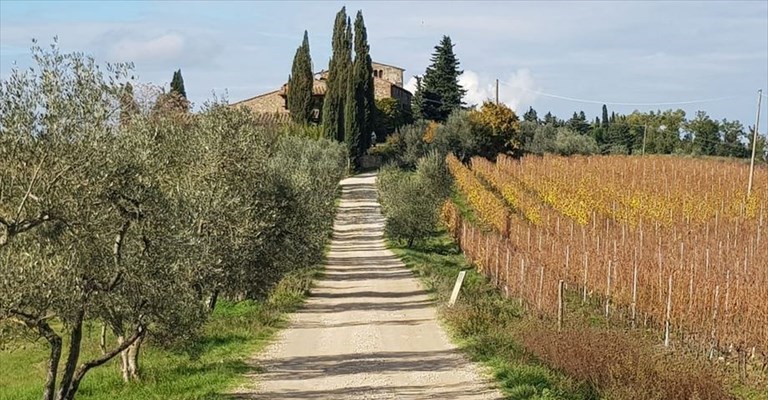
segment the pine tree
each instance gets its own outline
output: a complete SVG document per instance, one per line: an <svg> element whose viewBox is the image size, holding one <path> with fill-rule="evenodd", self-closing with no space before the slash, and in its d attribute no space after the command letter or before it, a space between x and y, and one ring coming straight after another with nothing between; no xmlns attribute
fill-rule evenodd
<svg viewBox="0 0 768 400"><path fill-rule="evenodd" d="M175 93L179 95L185 99L187 98L183 78L180 69L174 72L170 86L171 93Z"/></svg>
<svg viewBox="0 0 768 400"><path fill-rule="evenodd" d="M443 36L442 40L436 47L431 59L432 64L428 67L424 76L423 89L423 102L422 113L424 118L441 122L446 121L451 112L463 105L462 99L466 91L458 84L458 77L464 72L459 69L459 62L453 51L453 45L449 36Z"/></svg>
<svg viewBox="0 0 768 400"><path fill-rule="evenodd" d="M345 129L345 141L350 152L350 157L355 160L367 151L371 143L371 135L374 124L375 109L373 79L373 70L362 12L358 11L354 25L354 44L355 56L348 82L344 119Z"/></svg>
<svg viewBox="0 0 768 400"><path fill-rule="evenodd" d="M301 123L307 123L311 121L313 105L312 100L313 78L308 36L305 30L302 44L297 49L293 62L291 74L289 78L287 96L288 109L294 122Z"/></svg>
<svg viewBox="0 0 768 400"><path fill-rule="evenodd" d="M530 106L529 109L523 116L524 121L533 122L538 122L538 116L536 111L531 107Z"/></svg>
<svg viewBox="0 0 768 400"><path fill-rule="evenodd" d="M344 141L344 107L347 91L347 80L352 63L351 54L352 50L350 22L344 6L336 15L332 39L332 56L329 63L326 94L324 98L322 124L326 137L340 141Z"/></svg>
<svg viewBox="0 0 768 400"><path fill-rule="evenodd" d="M604 104L602 107L602 125L603 127L607 127L609 124L609 118L608 114L607 105Z"/></svg>

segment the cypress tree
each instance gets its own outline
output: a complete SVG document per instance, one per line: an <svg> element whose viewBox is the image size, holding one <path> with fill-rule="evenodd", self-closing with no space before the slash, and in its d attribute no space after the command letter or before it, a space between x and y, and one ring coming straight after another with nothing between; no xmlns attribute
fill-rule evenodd
<svg viewBox="0 0 768 400"><path fill-rule="evenodd" d="M419 120L424 119L423 108L424 100L423 96L422 77L416 75L416 89L412 99L412 113L414 120Z"/></svg>
<svg viewBox="0 0 768 400"><path fill-rule="evenodd" d="M605 104L602 107L602 125L603 127L607 127L609 123L609 119L607 107Z"/></svg>
<svg viewBox="0 0 768 400"><path fill-rule="evenodd" d="M298 48L294 58L290 77L289 77L287 97L288 109L293 121L299 123L307 123L311 121L313 105L312 100L313 77L310 54L308 34L305 30L302 44Z"/></svg>
<svg viewBox="0 0 768 400"><path fill-rule="evenodd" d="M531 107L533 106L529 106L529 110L525 113L523 117L524 121L533 122L538 122L538 117L537 112Z"/></svg>
<svg viewBox="0 0 768 400"><path fill-rule="evenodd" d="M183 78L180 69L174 72L170 86L171 93L175 93L179 95L185 99L187 98Z"/></svg>
<svg viewBox="0 0 768 400"><path fill-rule="evenodd" d="M347 89L347 80L351 64L351 35L350 22L344 6L336 15L332 39L332 56L329 62L328 75L326 83L327 87L323 105L322 124L326 137L340 141L344 141L344 107Z"/></svg>
<svg viewBox="0 0 768 400"><path fill-rule="evenodd" d="M370 146L375 106L373 80L373 72L366 32L362 12L358 11L354 25L354 44L355 56L349 76L347 90L344 119L345 129L345 139L352 159L356 161L358 157L364 154Z"/></svg>
<svg viewBox="0 0 768 400"><path fill-rule="evenodd" d="M423 91L424 101L422 112L426 119L444 122L450 113L463 105L462 99L466 91L458 84L458 77L464 72L459 69L459 62L453 51L454 46L449 36L443 36L431 59L432 64L427 69L425 74Z"/></svg>

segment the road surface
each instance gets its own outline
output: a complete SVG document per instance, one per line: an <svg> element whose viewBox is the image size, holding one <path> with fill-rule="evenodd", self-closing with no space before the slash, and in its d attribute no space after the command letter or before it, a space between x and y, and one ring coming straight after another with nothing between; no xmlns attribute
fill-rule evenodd
<svg viewBox="0 0 768 400"><path fill-rule="evenodd" d="M342 181L342 198L334 226L334 232L324 278L318 281L303 309L292 316L289 327L282 331L275 342L253 361L262 372L252 376L252 384L233 393L233 397L247 399L496 399L502 398L476 366L466 360L456 349L438 323L434 304L411 273L393 253L386 248L383 238L383 222L376 196L375 174L361 174Z"/></svg>

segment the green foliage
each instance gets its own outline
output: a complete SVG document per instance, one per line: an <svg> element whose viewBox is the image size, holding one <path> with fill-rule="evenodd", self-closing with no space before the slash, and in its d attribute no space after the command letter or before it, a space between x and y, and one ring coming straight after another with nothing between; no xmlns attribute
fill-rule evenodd
<svg viewBox="0 0 768 400"><path fill-rule="evenodd" d="M512 151L521 149L523 140L521 136L519 119L512 109L504 104L497 104L486 100L479 110L471 113L471 117L478 123L476 129L481 134L485 135L486 146L478 151L478 154L488 158L495 158L495 154Z"/></svg>
<svg viewBox="0 0 768 400"><path fill-rule="evenodd" d="M416 96L420 96L418 108L414 113L417 117L441 122L446 121L451 113L463 105L462 99L466 91L458 84L458 77L464 72L459 69L459 61L453 50L454 45L449 36L443 36L431 58L431 64L427 69L423 79L423 85L419 85Z"/></svg>
<svg viewBox="0 0 768 400"><path fill-rule="evenodd" d="M578 113L574 112L572 118L566 122L566 126L572 131L577 133L581 135L587 135L590 131L590 124L587 122L585 112L581 111Z"/></svg>
<svg viewBox="0 0 768 400"><path fill-rule="evenodd" d="M109 66L112 76L103 75L92 60L77 54L60 54L55 45L49 53L35 46L32 51L39 68L24 72L15 71L0 86L0 257L0 324L4 333L10 320L23 322L27 337L43 337L50 349L45 399L52 399L58 382L59 398L73 398L85 373L130 346L137 356L141 341L166 346L193 341L207 315L205 305L213 308L218 297L261 299L285 273L319 263L331 225L337 184L346 171L345 149L335 142L281 134L261 126L250 111L217 103L207 104L199 114L178 114L157 106L144 115L125 99L128 65ZM86 364L80 355L85 325L101 324L124 342L109 341L105 358ZM114 118L129 111L114 107L131 106L130 123ZM63 374L55 376L63 361Z"/></svg>
<svg viewBox="0 0 768 400"><path fill-rule="evenodd" d="M326 137L323 127L319 125L311 124L299 124L294 122L291 122L276 126L281 135L293 136L307 139L318 140L322 139Z"/></svg>
<svg viewBox="0 0 768 400"><path fill-rule="evenodd" d="M600 150L594 138L576 133L565 127L557 128L552 124L538 126L532 139L526 150L536 154L553 153L566 156L576 154L581 154L586 155L599 153Z"/></svg>
<svg viewBox="0 0 768 400"><path fill-rule="evenodd" d="M411 111L405 107L397 100L393 98L383 98L375 101L374 130L376 135L377 141L384 141L387 137L407 124L412 123Z"/></svg>
<svg viewBox="0 0 768 400"><path fill-rule="evenodd" d="M375 110L372 61L370 55L370 50L367 39L367 34L362 13L358 11L354 25L354 44L355 56L349 76L345 103L344 122L345 141L352 161L356 164L359 157L365 154L371 145L371 135L373 131Z"/></svg>
<svg viewBox="0 0 768 400"><path fill-rule="evenodd" d="M431 234L438 222L440 206L450 193L451 183L450 176L445 165L444 159L434 152L419 160L415 173L408 172L393 166L386 166L380 170L377 182L382 210L387 219L385 229L386 234L391 238L406 241L409 247L413 246L414 241L423 239Z"/></svg>
<svg viewBox="0 0 768 400"><path fill-rule="evenodd" d="M180 68L179 70L175 71L172 78L170 85L170 89L171 93L174 93L186 99L187 97L183 79Z"/></svg>
<svg viewBox="0 0 768 400"><path fill-rule="evenodd" d="M352 37L349 20L344 6L336 15L332 39L332 55L329 63L325 97L323 101L323 109L322 124L326 137L343 143L345 137L344 130L344 118L347 90L346 82L350 73L352 62Z"/></svg>
<svg viewBox="0 0 768 400"><path fill-rule="evenodd" d="M287 96L287 101L288 109L294 122L302 124L311 122L313 119L313 103L312 96L314 77L313 79L312 65L307 31L305 31L302 43L297 49L293 61L291 72L288 83Z"/></svg>
<svg viewBox="0 0 768 400"><path fill-rule="evenodd" d="M142 373L145 379L138 383L126 384L121 380L117 361L108 362L104 367L93 370L90 377L83 382L76 398L87 400L108 400L112 399L139 400L150 398L160 398L172 400L193 399L217 399L224 396L220 394L243 380L243 375L259 371L248 360L257 351L263 348L280 328L285 327L285 313L295 311L302 303L311 285L312 280L320 271L316 268L306 268L289 273L275 285L266 301L260 302L249 300L237 302L221 301L202 328L198 339L184 347L165 348L156 346L148 346L142 354ZM41 396L39 382L44 378L40 369L29 367L42 363L47 356L45 345L38 343L16 343L14 350L0 350L0 363L2 370L0 377L0 400L38 400ZM98 339L95 334L86 338L83 347L84 356L89 357L99 356ZM88 331L98 327L89 326ZM111 342L115 337L109 336Z"/></svg>
<svg viewBox="0 0 768 400"><path fill-rule="evenodd" d="M511 301L503 299L502 294L487 280L473 269L454 242L442 231L410 248L394 243L393 250L420 278L439 304L445 304L450 296L457 274L463 270L467 271L458 302L453 308L439 307L440 316L446 323L452 335L472 360L480 362L490 369L505 397L511 399L584 399L591 398L583 387L555 369L540 362L529 354L519 342L517 333L524 324L521 309Z"/></svg>
<svg viewBox="0 0 768 400"><path fill-rule="evenodd" d="M568 156L576 154L585 155L595 154L599 153L599 147L592 137L576 133L566 128L560 128L555 139L554 148L554 152L561 155Z"/></svg>
<svg viewBox="0 0 768 400"><path fill-rule="evenodd" d="M539 121L537 112L531 107L529 107L529 109L523 116L523 120L526 122L538 123Z"/></svg>
<svg viewBox="0 0 768 400"><path fill-rule="evenodd" d="M513 114L506 113L495 105L490 105L485 112L459 110L451 114L445 124L440 126L434 141L434 145L441 154L454 153L461 161L467 161L474 156L481 156L492 159L500 152L505 152L513 142L517 142L518 126L517 117ZM501 111L501 116L495 112L490 109Z"/></svg>
<svg viewBox="0 0 768 400"><path fill-rule="evenodd" d="M412 98L411 105L411 109L412 115L415 120L420 120L425 119L424 112L424 104L425 102L423 90L423 81L421 76L415 76L416 80L416 87L415 92Z"/></svg>

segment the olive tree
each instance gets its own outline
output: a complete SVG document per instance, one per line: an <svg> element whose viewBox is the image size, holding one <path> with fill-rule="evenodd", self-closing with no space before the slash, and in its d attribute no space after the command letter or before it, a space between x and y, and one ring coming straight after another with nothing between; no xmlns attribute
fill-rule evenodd
<svg viewBox="0 0 768 400"><path fill-rule="evenodd" d="M4 323L18 322L47 341L50 350L43 399L72 399L88 370L103 364L135 344L152 331L186 330L199 323L199 319L186 317L195 309L184 305L188 286L180 257L186 245L167 234L172 225L168 198L157 184L158 178L131 142L119 132L120 100L131 65L110 65L103 73L92 59L79 54L61 54L55 44L47 51L35 45L32 53L38 67L25 71L14 70L9 78L0 85L0 319ZM85 322L101 320L112 328L121 340L96 358L84 361L80 357ZM59 376L59 366L65 353L66 357ZM68 346L62 349L65 334ZM174 324L186 320L187 325Z"/></svg>
<svg viewBox="0 0 768 400"><path fill-rule="evenodd" d="M380 171L377 183L382 210L386 218L385 231L389 237L398 240L405 240L409 248L418 240L423 239L434 232L439 220L439 211L443 201L450 195L451 185L451 180L445 164L445 159L436 152L432 152L419 160L415 172L404 171L393 166L386 166Z"/></svg>

